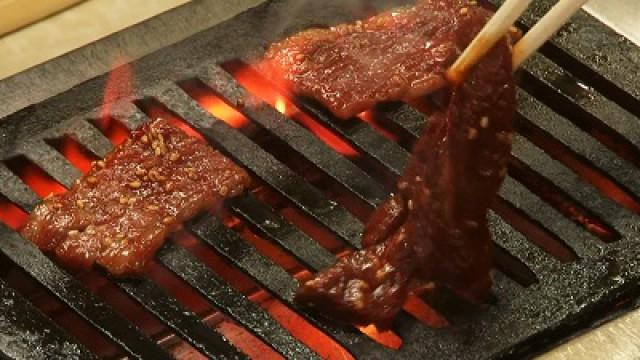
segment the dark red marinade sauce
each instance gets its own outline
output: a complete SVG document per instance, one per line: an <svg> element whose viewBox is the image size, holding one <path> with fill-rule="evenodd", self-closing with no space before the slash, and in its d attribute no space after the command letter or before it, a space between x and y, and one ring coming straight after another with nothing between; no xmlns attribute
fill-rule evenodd
<svg viewBox="0 0 640 360"><path fill-rule="evenodd" d="M131 138L116 148L103 160L95 162L89 172L80 179L68 192L48 198L34 210L21 233L44 251L52 253L62 262L73 268L90 268L95 262L114 275L121 276L140 273L170 233L178 229L182 223L203 210L219 206L224 199L239 194L248 186L249 178L246 172L223 155L200 140L189 136L165 120L159 119L145 125L140 130L133 133Z"/></svg>
<svg viewBox="0 0 640 360"><path fill-rule="evenodd" d="M362 242L364 249L348 254L301 286L297 295L297 301L320 310L325 315L344 321L360 324L374 323L382 327L388 326L401 309L410 293L418 293L434 284L447 287L472 303L482 303L490 295L491 239L487 216L488 210L505 176L513 134L513 118L516 104L509 39L502 40L473 68L462 83L446 91L448 99L442 109L429 116L422 135L414 147L409 164L397 184L397 193L377 209L366 226ZM439 11L443 2L456 7L456 25L461 27L449 36L438 40L451 43L458 49L463 49L486 23L489 13L473 6L462 11L458 1L423 1L421 11ZM451 64L443 61L439 74ZM435 4L435 10L428 8L426 4Z"/></svg>
<svg viewBox="0 0 640 360"><path fill-rule="evenodd" d="M477 6L470 4L475 1L451 0L420 0L415 6L391 10L366 20L348 24L343 24L327 29L312 29L302 32L270 46L260 66L263 73L272 79L282 81L298 94L316 99L339 117L346 118L367 110L381 101L407 100L428 94L445 86L444 71L459 56L470 26L490 13Z"/></svg>

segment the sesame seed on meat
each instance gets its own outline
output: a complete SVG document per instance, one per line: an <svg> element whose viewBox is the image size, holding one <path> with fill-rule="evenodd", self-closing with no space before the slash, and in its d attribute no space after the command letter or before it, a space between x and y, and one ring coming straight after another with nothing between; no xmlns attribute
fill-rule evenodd
<svg viewBox="0 0 640 360"><path fill-rule="evenodd" d="M95 162L88 174L81 178L68 192L52 196L35 208L22 232L24 236L32 241L44 251L54 253L59 261L73 268L88 268L97 263L114 275L121 276L140 273L170 233L177 230L182 223L204 210L217 207L225 198L238 195L248 186L249 180L247 173L216 150L200 140L189 136L165 120L157 119L145 125L128 140L114 149L105 159Z"/></svg>

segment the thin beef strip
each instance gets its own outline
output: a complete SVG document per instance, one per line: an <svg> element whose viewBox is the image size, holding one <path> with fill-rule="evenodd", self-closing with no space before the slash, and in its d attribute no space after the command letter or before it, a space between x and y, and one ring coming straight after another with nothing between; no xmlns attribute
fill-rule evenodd
<svg viewBox="0 0 640 360"><path fill-rule="evenodd" d="M415 6L389 11L363 21L340 25L327 29L313 29L302 32L270 46L259 67L262 73L273 80L282 81L295 93L316 99L339 117L346 118L371 108L375 104L383 101L406 100L425 95L445 86L444 72L463 50L469 30L476 28L475 24L483 20L491 13L475 5L475 1L455 0L420 0Z"/></svg>
<svg viewBox="0 0 640 360"><path fill-rule="evenodd" d="M331 267L318 273L313 279L303 284L296 295L298 301L321 310L324 314L345 321L363 324L375 323L386 327L401 309L408 295L432 283L448 287L470 301L478 303L487 298L491 287L490 269L491 265L490 240L487 212L504 178L511 146L515 105L515 89L512 75L510 42L506 39L497 44L468 75L465 81L450 91L445 108L429 117L422 135L414 147L410 161L397 186L397 193L377 209L367 225L363 239L364 249L342 257ZM474 21L468 21L456 36L463 48L483 26L487 19L486 12L466 10Z"/></svg>
<svg viewBox="0 0 640 360"><path fill-rule="evenodd" d="M201 141L189 136L163 119L159 119L134 132L131 139L116 148L103 160L95 163L87 174L80 179L68 192L48 198L34 210L22 233L44 251L53 253L62 262L71 267L88 268L97 263L115 275L122 276L142 271L169 234L179 228L182 223L203 210L219 206L224 199L241 193L248 185L249 179L247 173L220 153Z"/></svg>

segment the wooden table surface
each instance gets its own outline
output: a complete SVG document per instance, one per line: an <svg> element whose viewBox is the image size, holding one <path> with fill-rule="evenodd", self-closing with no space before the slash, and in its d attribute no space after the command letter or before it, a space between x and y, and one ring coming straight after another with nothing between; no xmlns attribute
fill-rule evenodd
<svg viewBox="0 0 640 360"><path fill-rule="evenodd" d="M570 341L539 357L538 360L633 360L640 359L640 310L636 310L619 318L609 322Z"/></svg>
<svg viewBox="0 0 640 360"><path fill-rule="evenodd" d="M57 0L35 1L13 0L0 0L0 36L33 23L41 19L56 13L85 0Z"/></svg>

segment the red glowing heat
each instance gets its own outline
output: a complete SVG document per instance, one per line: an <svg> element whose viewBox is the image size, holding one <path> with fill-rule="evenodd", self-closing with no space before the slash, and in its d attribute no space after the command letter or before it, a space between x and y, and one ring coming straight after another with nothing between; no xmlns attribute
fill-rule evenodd
<svg viewBox="0 0 640 360"><path fill-rule="evenodd" d="M378 122L376 115L373 111L369 110L356 115L358 118L367 123L378 132L387 138L395 142L399 141L398 140L398 136L382 127Z"/></svg>
<svg viewBox="0 0 640 360"><path fill-rule="evenodd" d="M273 85L268 82L248 66L244 66L239 68L235 67L228 69L237 81L247 89L251 93L272 106L284 115L297 121L317 136L337 152L346 156L355 157L359 155L358 151L355 148L299 109L282 93L275 89Z"/></svg>
<svg viewBox="0 0 640 360"><path fill-rule="evenodd" d="M390 330L386 330L382 331L378 329L375 325L370 325L366 326L361 326L357 328L362 332L367 335L371 338L375 340L379 343L392 349L399 349L402 345L402 339L396 334Z"/></svg>
<svg viewBox="0 0 640 360"><path fill-rule="evenodd" d="M204 141L204 137L183 120L160 104L154 102L145 109L146 114L153 119L160 118L167 120L170 124L180 129L188 135L199 139Z"/></svg>
<svg viewBox="0 0 640 360"><path fill-rule="evenodd" d="M69 136L65 136L62 140L57 148L64 157L68 159L70 163L82 172L85 173L89 171L92 165L92 162L98 159L97 157L87 151L84 147Z"/></svg>
<svg viewBox="0 0 640 360"><path fill-rule="evenodd" d="M98 128L114 145L118 145L122 143L128 139L130 135L129 129L121 123L121 122L110 117L104 117L96 120L94 123Z"/></svg>
<svg viewBox="0 0 640 360"><path fill-rule="evenodd" d="M242 128L248 125L249 121L246 117L236 110L210 91L206 91L204 88L195 86L195 87L189 89L190 95L205 109L215 117L226 122L230 126L234 128Z"/></svg>
<svg viewBox="0 0 640 360"><path fill-rule="evenodd" d="M20 229L26 222L28 217L27 213L15 205L8 201L0 199L0 222L3 223L10 228L14 230Z"/></svg>
<svg viewBox="0 0 640 360"><path fill-rule="evenodd" d="M39 167L27 159L21 158L15 160L10 164L9 164L12 170L17 176L41 198L47 197L53 194L57 194L65 192L66 190L62 185L52 178L44 171Z"/></svg>

